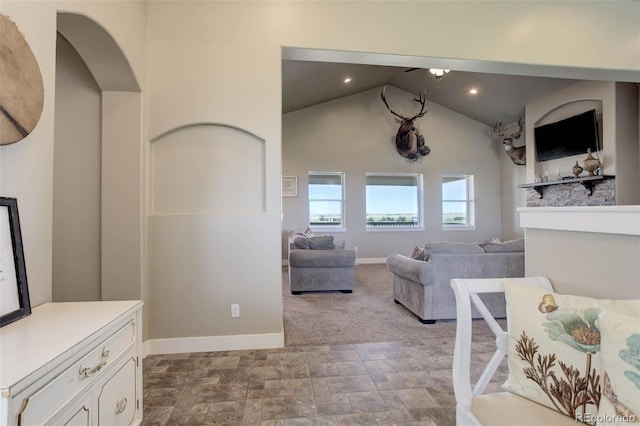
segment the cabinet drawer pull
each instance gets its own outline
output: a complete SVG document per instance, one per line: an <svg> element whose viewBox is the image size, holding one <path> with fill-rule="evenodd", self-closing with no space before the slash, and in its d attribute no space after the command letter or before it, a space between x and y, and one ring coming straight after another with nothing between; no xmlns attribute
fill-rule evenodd
<svg viewBox="0 0 640 426"><path fill-rule="evenodd" d="M127 398L120 398L117 403L116 408L116 414L120 414L121 413L126 409L127 403Z"/></svg>
<svg viewBox="0 0 640 426"><path fill-rule="evenodd" d="M109 354L109 350L104 346L102 353L102 359L100 363L93 368L89 367L85 367L81 365L79 370L79 374L84 377L89 377L101 370L107 363L107 361Z"/></svg>

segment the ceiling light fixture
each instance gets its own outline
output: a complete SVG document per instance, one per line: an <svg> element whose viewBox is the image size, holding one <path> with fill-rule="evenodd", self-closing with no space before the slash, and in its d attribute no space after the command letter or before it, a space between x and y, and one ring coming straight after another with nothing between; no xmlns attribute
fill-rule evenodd
<svg viewBox="0 0 640 426"><path fill-rule="evenodd" d="M435 77L436 81L438 81L446 74L450 72L451 71L447 69L443 69L429 68L429 72Z"/></svg>
<svg viewBox="0 0 640 426"><path fill-rule="evenodd" d="M352 80L351 76L346 78L342 81L346 84L350 83Z"/></svg>
<svg viewBox="0 0 640 426"><path fill-rule="evenodd" d="M470 94L474 95L478 93L478 89L474 88L471 88L469 91Z"/></svg>

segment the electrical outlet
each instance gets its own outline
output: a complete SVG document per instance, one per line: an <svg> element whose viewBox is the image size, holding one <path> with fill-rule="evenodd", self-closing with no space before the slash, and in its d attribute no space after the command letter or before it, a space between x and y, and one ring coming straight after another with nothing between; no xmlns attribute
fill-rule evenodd
<svg viewBox="0 0 640 426"><path fill-rule="evenodd" d="M355 246L354 249L355 252L358 252L358 246Z"/></svg>
<svg viewBox="0 0 640 426"><path fill-rule="evenodd" d="M231 304L231 317L240 317L240 311L239 304Z"/></svg>

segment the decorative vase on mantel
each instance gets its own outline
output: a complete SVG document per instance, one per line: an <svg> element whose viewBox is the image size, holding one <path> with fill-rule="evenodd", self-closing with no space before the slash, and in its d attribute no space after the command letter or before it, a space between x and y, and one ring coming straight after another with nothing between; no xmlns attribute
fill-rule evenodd
<svg viewBox="0 0 640 426"><path fill-rule="evenodd" d="M588 176L595 176L594 171L598 169L600 167L601 163L599 159L593 157L591 153L591 149L589 147L587 151L587 156L583 161L583 168L589 173Z"/></svg>
<svg viewBox="0 0 640 426"><path fill-rule="evenodd" d="M572 169L572 172L576 179L577 178L578 178L581 173L583 172L583 168L580 166L579 165L577 159L576 162Z"/></svg>

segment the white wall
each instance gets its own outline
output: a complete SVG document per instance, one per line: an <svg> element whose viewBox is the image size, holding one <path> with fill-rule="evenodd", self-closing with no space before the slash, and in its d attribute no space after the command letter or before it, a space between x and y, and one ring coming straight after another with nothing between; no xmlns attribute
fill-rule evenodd
<svg viewBox="0 0 640 426"><path fill-rule="evenodd" d="M107 2L12 1L2 0L0 10L16 21L38 60L43 75L45 94L43 115L31 136L16 144L0 147L0 193L18 198L33 306L51 300L52 183L54 126L56 9L86 13L111 33L130 62L144 94L145 114L141 138L144 142L170 129L193 122L214 121L245 129L265 140L266 213L250 218L251 226L242 226L246 217L237 213L231 222L214 217L206 226L221 245L245 260L255 272L237 279L235 262L216 272L215 281L237 282L231 294L213 301L207 309L229 311L229 299L246 306L263 299L259 313L270 333L282 332L280 248L281 98L281 59L283 46L339 51L361 52L362 61L372 52L387 54L386 60L401 65L407 57L452 58L471 72L486 61L522 64L521 70L552 76L616 79L620 76L640 75L640 53L637 49L640 31L637 21L640 5L636 2L406 2L400 8L397 2ZM205 313L197 311L171 312L183 337L193 336L189 322L206 323ZM245 335L255 328L250 324L241 324L228 317L206 330L211 333ZM256 256L248 256L245 248L235 243L238 239L248 242ZM168 300L174 294L161 292L156 296ZM183 294L186 299L196 299L200 294ZM489 64L499 72L501 64Z"/></svg>
<svg viewBox="0 0 640 426"><path fill-rule="evenodd" d="M295 229L304 230L308 225L308 205L307 188L309 171L340 171L345 173L346 215L347 232L333 234L335 238L345 240L348 247L359 246L358 257L384 259L392 253L408 253L417 245L422 246L429 241L481 241L501 237L500 178L500 147L491 136L490 129L485 125L428 101L428 113L414 122L425 137L425 142L431 153L412 163L396 153L394 142L398 125L381 100L381 87L283 115L283 173L298 176L298 197L283 197L284 232ZM367 172L386 173L421 173L424 178L424 205L425 231L365 231L365 177ZM471 174L475 179L476 230L442 231L441 194L442 174ZM419 109L413 99L415 95L387 85L386 96L394 110L410 115Z"/></svg>

